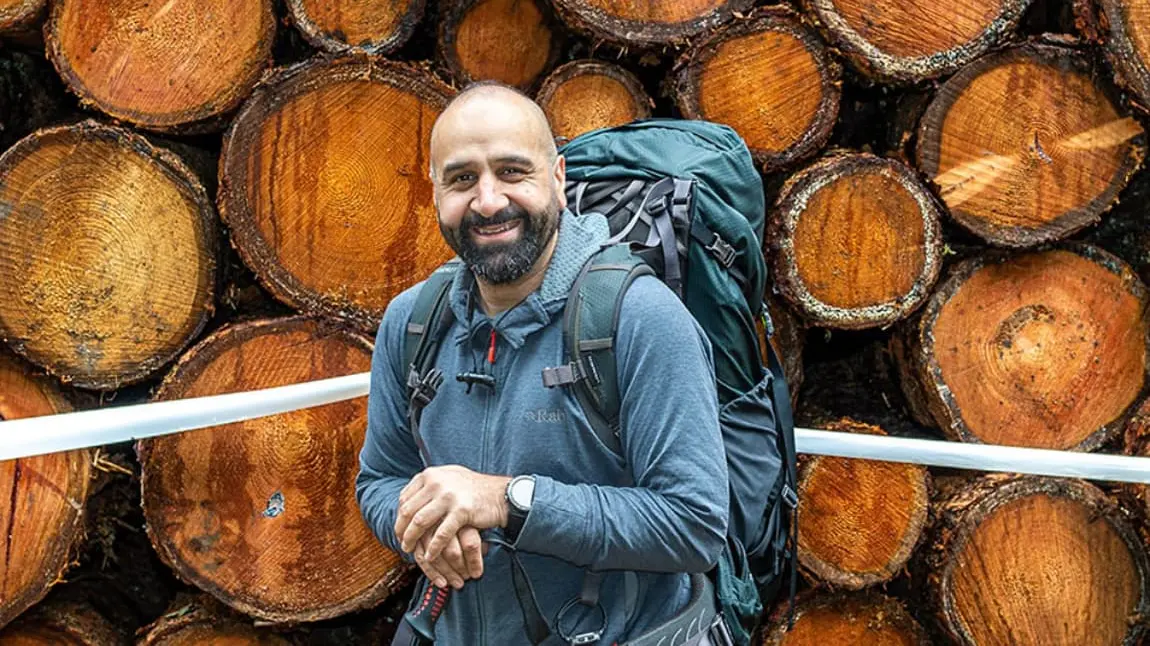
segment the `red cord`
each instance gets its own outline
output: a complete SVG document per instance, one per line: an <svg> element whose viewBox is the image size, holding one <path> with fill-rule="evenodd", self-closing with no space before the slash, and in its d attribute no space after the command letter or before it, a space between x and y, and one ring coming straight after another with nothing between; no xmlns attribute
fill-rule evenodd
<svg viewBox="0 0 1150 646"><path fill-rule="evenodd" d="M491 332L489 350L487 359L489 364L495 364L496 337L496 332L494 327Z"/></svg>

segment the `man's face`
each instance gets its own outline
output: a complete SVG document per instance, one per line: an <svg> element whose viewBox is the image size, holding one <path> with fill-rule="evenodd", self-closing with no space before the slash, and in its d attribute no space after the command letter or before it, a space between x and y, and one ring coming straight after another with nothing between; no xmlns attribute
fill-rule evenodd
<svg viewBox="0 0 1150 646"><path fill-rule="evenodd" d="M552 162L541 137L549 137L521 102L501 96L472 98L444 115L438 124L432 147L435 193L440 229L448 243L477 276L492 284L508 283L521 277L533 267L557 228L559 216L567 201L563 191L564 163L561 157Z"/></svg>

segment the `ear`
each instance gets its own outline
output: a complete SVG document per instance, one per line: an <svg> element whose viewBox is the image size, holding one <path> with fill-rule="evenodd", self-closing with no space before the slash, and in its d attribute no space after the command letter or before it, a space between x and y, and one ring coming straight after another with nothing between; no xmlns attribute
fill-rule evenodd
<svg viewBox="0 0 1150 646"><path fill-rule="evenodd" d="M565 158L561 155L557 155L553 176L555 183L555 189L561 208L566 208L567 204L567 200L565 188Z"/></svg>

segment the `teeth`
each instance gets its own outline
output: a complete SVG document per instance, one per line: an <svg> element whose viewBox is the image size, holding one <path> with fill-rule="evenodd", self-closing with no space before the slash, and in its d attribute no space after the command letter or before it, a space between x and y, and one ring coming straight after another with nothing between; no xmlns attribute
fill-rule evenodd
<svg viewBox="0 0 1150 646"><path fill-rule="evenodd" d="M490 235L499 233L511 229L515 224L513 221L498 225L487 227L479 227L479 232Z"/></svg>

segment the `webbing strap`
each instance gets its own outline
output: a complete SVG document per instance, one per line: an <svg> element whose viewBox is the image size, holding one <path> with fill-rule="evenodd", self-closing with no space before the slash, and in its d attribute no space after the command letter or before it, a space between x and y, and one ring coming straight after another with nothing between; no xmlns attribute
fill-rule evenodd
<svg viewBox="0 0 1150 646"><path fill-rule="evenodd" d="M797 458L796 444L794 435L793 412L785 378L785 373L773 348L767 340L768 367L773 375L773 402L776 414L776 428L780 429L779 437L782 441L786 468L786 476L781 494L782 499L793 513L790 526L791 544L789 552L791 570L788 603L788 627L793 628L797 585L797 537L798 515L797 480L796 464ZM764 318L766 308L764 304Z"/></svg>

